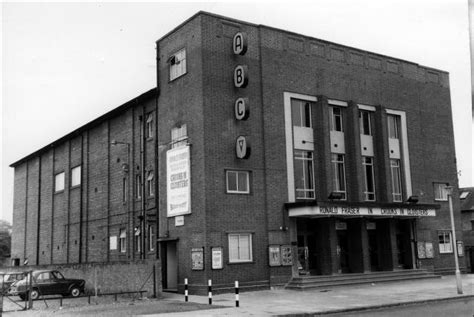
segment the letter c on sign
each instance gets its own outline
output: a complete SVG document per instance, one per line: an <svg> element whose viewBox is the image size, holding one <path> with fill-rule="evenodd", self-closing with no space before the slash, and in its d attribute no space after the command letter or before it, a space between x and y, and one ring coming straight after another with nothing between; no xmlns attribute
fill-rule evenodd
<svg viewBox="0 0 474 317"><path fill-rule="evenodd" d="M234 54L239 55L243 55L246 53L247 49L247 38L246 33L239 32L235 34L233 38L233 50Z"/></svg>
<svg viewBox="0 0 474 317"><path fill-rule="evenodd" d="M244 120L248 119L250 112L248 98L238 98L235 102L235 118L238 120Z"/></svg>
<svg viewBox="0 0 474 317"><path fill-rule="evenodd" d="M248 82L248 67L245 65L239 65L235 67L234 72L234 86L237 88L243 88L247 86Z"/></svg>

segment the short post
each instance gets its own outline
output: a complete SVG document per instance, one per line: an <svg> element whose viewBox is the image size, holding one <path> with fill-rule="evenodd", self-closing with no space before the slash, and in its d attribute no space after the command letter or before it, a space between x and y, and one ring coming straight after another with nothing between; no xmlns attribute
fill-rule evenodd
<svg viewBox="0 0 474 317"><path fill-rule="evenodd" d="M237 281L235 281L235 295L236 307L239 307L239 282Z"/></svg>
<svg viewBox="0 0 474 317"><path fill-rule="evenodd" d="M116 294L115 292L114 297L115 303L117 300L117 292Z"/></svg>
<svg viewBox="0 0 474 317"><path fill-rule="evenodd" d="M184 280L184 285L185 283L184 288L185 298L185 302L188 302L188 280L186 277Z"/></svg>
<svg viewBox="0 0 474 317"><path fill-rule="evenodd" d="M60 298L60 307L61 309L63 305L61 304L63 304L63 300L64 299Z"/></svg>
<svg viewBox="0 0 474 317"><path fill-rule="evenodd" d="M31 294L32 290L33 283L32 278L33 280L32 270L30 270L28 274L29 274L28 287L28 309L32 309L33 307L33 302Z"/></svg>
<svg viewBox="0 0 474 317"><path fill-rule="evenodd" d="M88 304L90 305L91 296L89 294L88 299Z"/></svg>
<svg viewBox="0 0 474 317"><path fill-rule="evenodd" d="M209 301L209 305L212 305L212 282L210 278L208 281L208 293Z"/></svg>

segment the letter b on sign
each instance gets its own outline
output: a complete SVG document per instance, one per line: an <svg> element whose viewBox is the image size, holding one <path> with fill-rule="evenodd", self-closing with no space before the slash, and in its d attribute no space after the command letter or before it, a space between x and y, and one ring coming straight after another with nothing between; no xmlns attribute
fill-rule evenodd
<svg viewBox="0 0 474 317"><path fill-rule="evenodd" d="M238 98L235 102L235 118L238 120L246 120L249 116L249 105L248 98Z"/></svg>
<svg viewBox="0 0 474 317"><path fill-rule="evenodd" d="M247 38L246 33L239 32L235 34L233 38L233 50L234 54L239 55L243 55L246 53L247 49Z"/></svg>
<svg viewBox="0 0 474 317"><path fill-rule="evenodd" d="M235 67L234 72L234 86L237 88L243 88L247 86L248 82L248 67L245 65L239 65Z"/></svg>

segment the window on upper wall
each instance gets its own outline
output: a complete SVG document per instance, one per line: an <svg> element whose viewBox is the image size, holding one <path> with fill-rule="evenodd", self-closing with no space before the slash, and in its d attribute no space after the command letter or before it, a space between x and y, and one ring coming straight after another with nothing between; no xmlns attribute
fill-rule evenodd
<svg viewBox="0 0 474 317"><path fill-rule="evenodd" d="M183 48L174 54L168 59L169 65L170 82L177 78L185 74L186 72L186 50Z"/></svg>
<svg viewBox="0 0 474 317"><path fill-rule="evenodd" d="M65 174L66 173L62 172L55 175L55 192L59 192L64 190L65 186Z"/></svg>
<svg viewBox="0 0 474 317"><path fill-rule="evenodd" d="M71 169L71 187L78 186L81 184L81 166L78 166Z"/></svg>
<svg viewBox="0 0 474 317"><path fill-rule="evenodd" d="M136 176L136 197L137 199L141 199L142 193L142 183L141 176L142 175L138 174Z"/></svg>
<svg viewBox="0 0 474 317"><path fill-rule="evenodd" d="M446 187L449 185L446 183L435 183L433 184L434 192L434 199L438 201L447 201L448 199L448 192Z"/></svg>
<svg viewBox="0 0 474 317"><path fill-rule="evenodd" d="M330 130L332 131L336 131L343 132L343 118L342 109L339 107L330 106L329 108L330 120Z"/></svg>
<svg viewBox="0 0 474 317"><path fill-rule="evenodd" d="M359 110L359 120L360 134L365 135L369 135L369 136L373 135L372 126L372 113L369 111L365 111L361 110L360 112Z"/></svg>
<svg viewBox="0 0 474 317"><path fill-rule="evenodd" d="M451 231L446 230L444 231L440 231L438 232L439 250L440 253L452 253L453 251L452 239L451 235Z"/></svg>
<svg viewBox="0 0 474 317"><path fill-rule="evenodd" d="M153 115L153 113L148 113L146 116L146 127L145 125L146 133L146 138L152 138L154 134Z"/></svg>
<svg viewBox="0 0 474 317"><path fill-rule="evenodd" d="M394 139L399 139L400 135L399 134L399 117L395 115L389 115L387 116L388 124L388 130L389 138Z"/></svg>
<svg viewBox="0 0 474 317"><path fill-rule="evenodd" d="M229 244L229 262L232 263L250 262L253 260L252 251L252 235L249 233L241 233L237 234L228 234Z"/></svg>
<svg viewBox="0 0 474 317"><path fill-rule="evenodd" d="M121 253L125 253L126 251L126 238L127 234L126 233L126 229L120 229L119 234L119 249Z"/></svg>
<svg viewBox="0 0 474 317"><path fill-rule="evenodd" d="M135 230L134 236L135 252L141 252L141 231L139 227L136 227Z"/></svg>
<svg viewBox="0 0 474 317"><path fill-rule="evenodd" d="M306 127L311 128L312 126L311 113L311 103L306 101L295 99L291 99L292 122L293 126L302 127Z"/></svg>
<svg viewBox="0 0 474 317"><path fill-rule="evenodd" d="M401 202L402 200L402 184L400 168L400 160L396 159L391 159L390 162L391 169L392 191L392 197L394 202Z"/></svg>
<svg viewBox="0 0 474 317"><path fill-rule="evenodd" d="M148 171L147 178L147 192L149 197L150 197L154 196L155 192L154 187L154 171Z"/></svg>
<svg viewBox="0 0 474 317"><path fill-rule="evenodd" d="M249 181L250 176L248 171L237 171L227 170L226 173L226 183L227 193L244 194L250 194L250 179Z"/></svg>
<svg viewBox="0 0 474 317"><path fill-rule="evenodd" d="M150 251L154 251L155 249L155 239L154 226L152 225L148 225L148 239L149 237L148 250Z"/></svg>
<svg viewBox="0 0 474 317"><path fill-rule="evenodd" d="M334 192L343 194L342 195L342 200L346 200L346 185L345 168L345 164L344 160L345 156L342 154L331 154L333 170L333 188Z"/></svg>
<svg viewBox="0 0 474 317"><path fill-rule="evenodd" d="M187 125L183 123L180 127L176 127L172 128L171 133L171 147L174 148L181 147L179 146L187 145L187 140L188 136L187 135Z"/></svg>
<svg viewBox="0 0 474 317"><path fill-rule="evenodd" d="M366 156L362 157L363 162L365 186L364 196L364 200L367 201L375 201L375 190L374 169L374 164L373 157L364 157Z"/></svg>
<svg viewBox="0 0 474 317"><path fill-rule="evenodd" d="M294 150L294 163L295 183L296 199L315 199L315 192L313 152L309 151L298 150Z"/></svg>

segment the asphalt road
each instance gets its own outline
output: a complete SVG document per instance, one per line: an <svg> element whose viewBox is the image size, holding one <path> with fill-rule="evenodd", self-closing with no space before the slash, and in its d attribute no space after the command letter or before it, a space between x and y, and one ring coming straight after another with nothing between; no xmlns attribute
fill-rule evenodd
<svg viewBox="0 0 474 317"><path fill-rule="evenodd" d="M325 315L328 316L360 317L373 317L377 316L390 317L404 317L408 316L413 317L424 317L428 316L433 317L459 317L474 317L474 301L473 297L468 299L456 300L450 300L435 302L431 302L418 305L398 306L386 309L381 309L370 311L363 311L355 313L348 313Z"/></svg>

